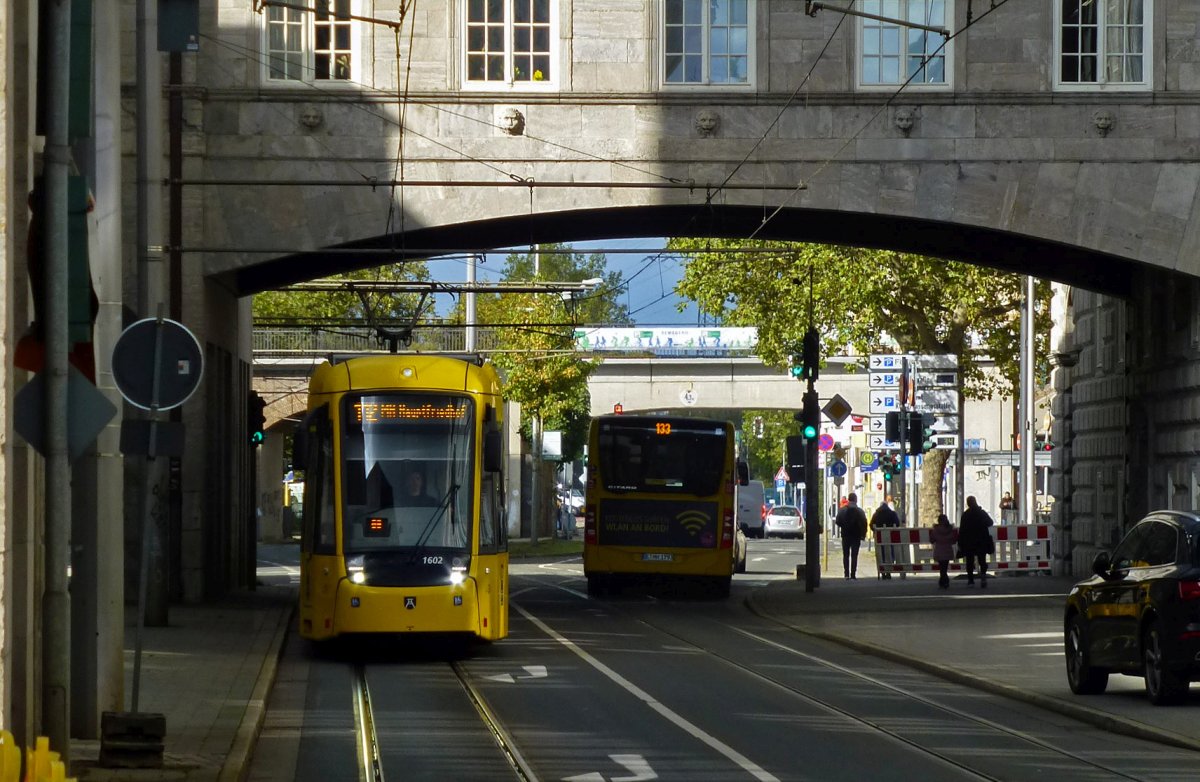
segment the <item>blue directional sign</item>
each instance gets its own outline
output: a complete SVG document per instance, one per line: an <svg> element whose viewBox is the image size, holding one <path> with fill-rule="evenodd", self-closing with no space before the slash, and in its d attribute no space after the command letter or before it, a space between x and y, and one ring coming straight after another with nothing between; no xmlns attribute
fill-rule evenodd
<svg viewBox="0 0 1200 782"><path fill-rule="evenodd" d="M845 462L838 460L829 466L829 474L834 477L839 477L844 476L847 472L847 467Z"/></svg>

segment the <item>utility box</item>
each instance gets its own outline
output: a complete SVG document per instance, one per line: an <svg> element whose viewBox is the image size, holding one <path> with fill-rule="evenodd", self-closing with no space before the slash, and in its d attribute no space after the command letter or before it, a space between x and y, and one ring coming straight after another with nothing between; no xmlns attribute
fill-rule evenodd
<svg viewBox="0 0 1200 782"><path fill-rule="evenodd" d="M160 713L114 712L102 712L99 766L109 768L162 768L165 734L165 715Z"/></svg>

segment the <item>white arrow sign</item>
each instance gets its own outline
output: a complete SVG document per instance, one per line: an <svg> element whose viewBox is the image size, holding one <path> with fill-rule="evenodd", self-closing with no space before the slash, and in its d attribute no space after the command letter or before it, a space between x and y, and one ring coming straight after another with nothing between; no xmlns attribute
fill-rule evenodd
<svg viewBox="0 0 1200 782"><path fill-rule="evenodd" d="M522 668L528 673L523 676L515 677L510 674L502 674L487 676L482 678L494 681L506 683L513 683L518 679L533 679L544 678L548 676L547 668L542 665L529 665Z"/></svg>
<svg viewBox="0 0 1200 782"><path fill-rule="evenodd" d="M899 450L899 444L891 441L887 440L885 435L879 435L871 434L867 436L870 450Z"/></svg>
<svg viewBox="0 0 1200 782"><path fill-rule="evenodd" d="M868 431L871 433L882 433L886 431L886 418L882 416L874 416L869 419Z"/></svg>
<svg viewBox="0 0 1200 782"><path fill-rule="evenodd" d="M901 374L897 372L871 372L869 375L869 386L872 388L895 387L899 387Z"/></svg>
<svg viewBox="0 0 1200 782"><path fill-rule="evenodd" d="M618 754L609 756L613 761L632 773L628 776L617 776L611 777L611 782L646 782L659 778L648 763L641 755L633 754ZM563 782L605 782L605 778L599 771L591 773L564 778Z"/></svg>
<svg viewBox="0 0 1200 782"><path fill-rule="evenodd" d="M869 393L869 406L871 414L876 415L899 410L898 395L896 391L882 390L871 390Z"/></svg>
<svg viewBox="0 0 1200 782"><path fill-rule="evenodd" d="M869 360L868 367L870 371L880 370L881 371L894 370L898 371L902 369L902 362L906 357L909 361L911 367L915 356L902 354L871 354Z"/></svg>

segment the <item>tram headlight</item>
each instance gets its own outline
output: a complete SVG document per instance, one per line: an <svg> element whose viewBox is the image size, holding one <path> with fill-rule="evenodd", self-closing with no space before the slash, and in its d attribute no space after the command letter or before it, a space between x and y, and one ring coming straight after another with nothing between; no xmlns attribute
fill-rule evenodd
<svg viewBox="0 0 1200 782"><path fill-rule="evenodd" d="M456 568L451 571L449 576L451 585L455 585L456 586L461 584L465 581L466 575L465 568Z"/></svg>
<svg viewBox="0 0 1200 782"><path fill-rule="evenodd" d="M366 577L364 569L364 557L361 555L355 555L346 558L346 566L349 579L352 583L359 584L366 584Z"/></svg>

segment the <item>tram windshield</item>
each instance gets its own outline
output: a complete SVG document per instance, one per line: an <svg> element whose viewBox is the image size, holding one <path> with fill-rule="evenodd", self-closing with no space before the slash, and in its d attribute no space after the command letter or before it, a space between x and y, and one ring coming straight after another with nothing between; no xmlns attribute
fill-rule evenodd
<svg viewBox="0 0 1200 782"><path fill-rule="evenodd" d="M686 494L704 497L714 495L719 491L726 466L728 439L726 430L709 422L694 423L681 419L630 418L622 420L603 420L599 426L598 453L601 479L605 490L611 492L648 492L658 494Z"/></svg>
<svg viewBox="0 0 1200 782"><path fill-rule="evenodd" d="M343 550L346 555L407 552L414 560L468 552L471 540L474 433L474 404L469 398L443 394L389 392L346 397L343 410L342 479L345 501L343 512Z"/></svg>

